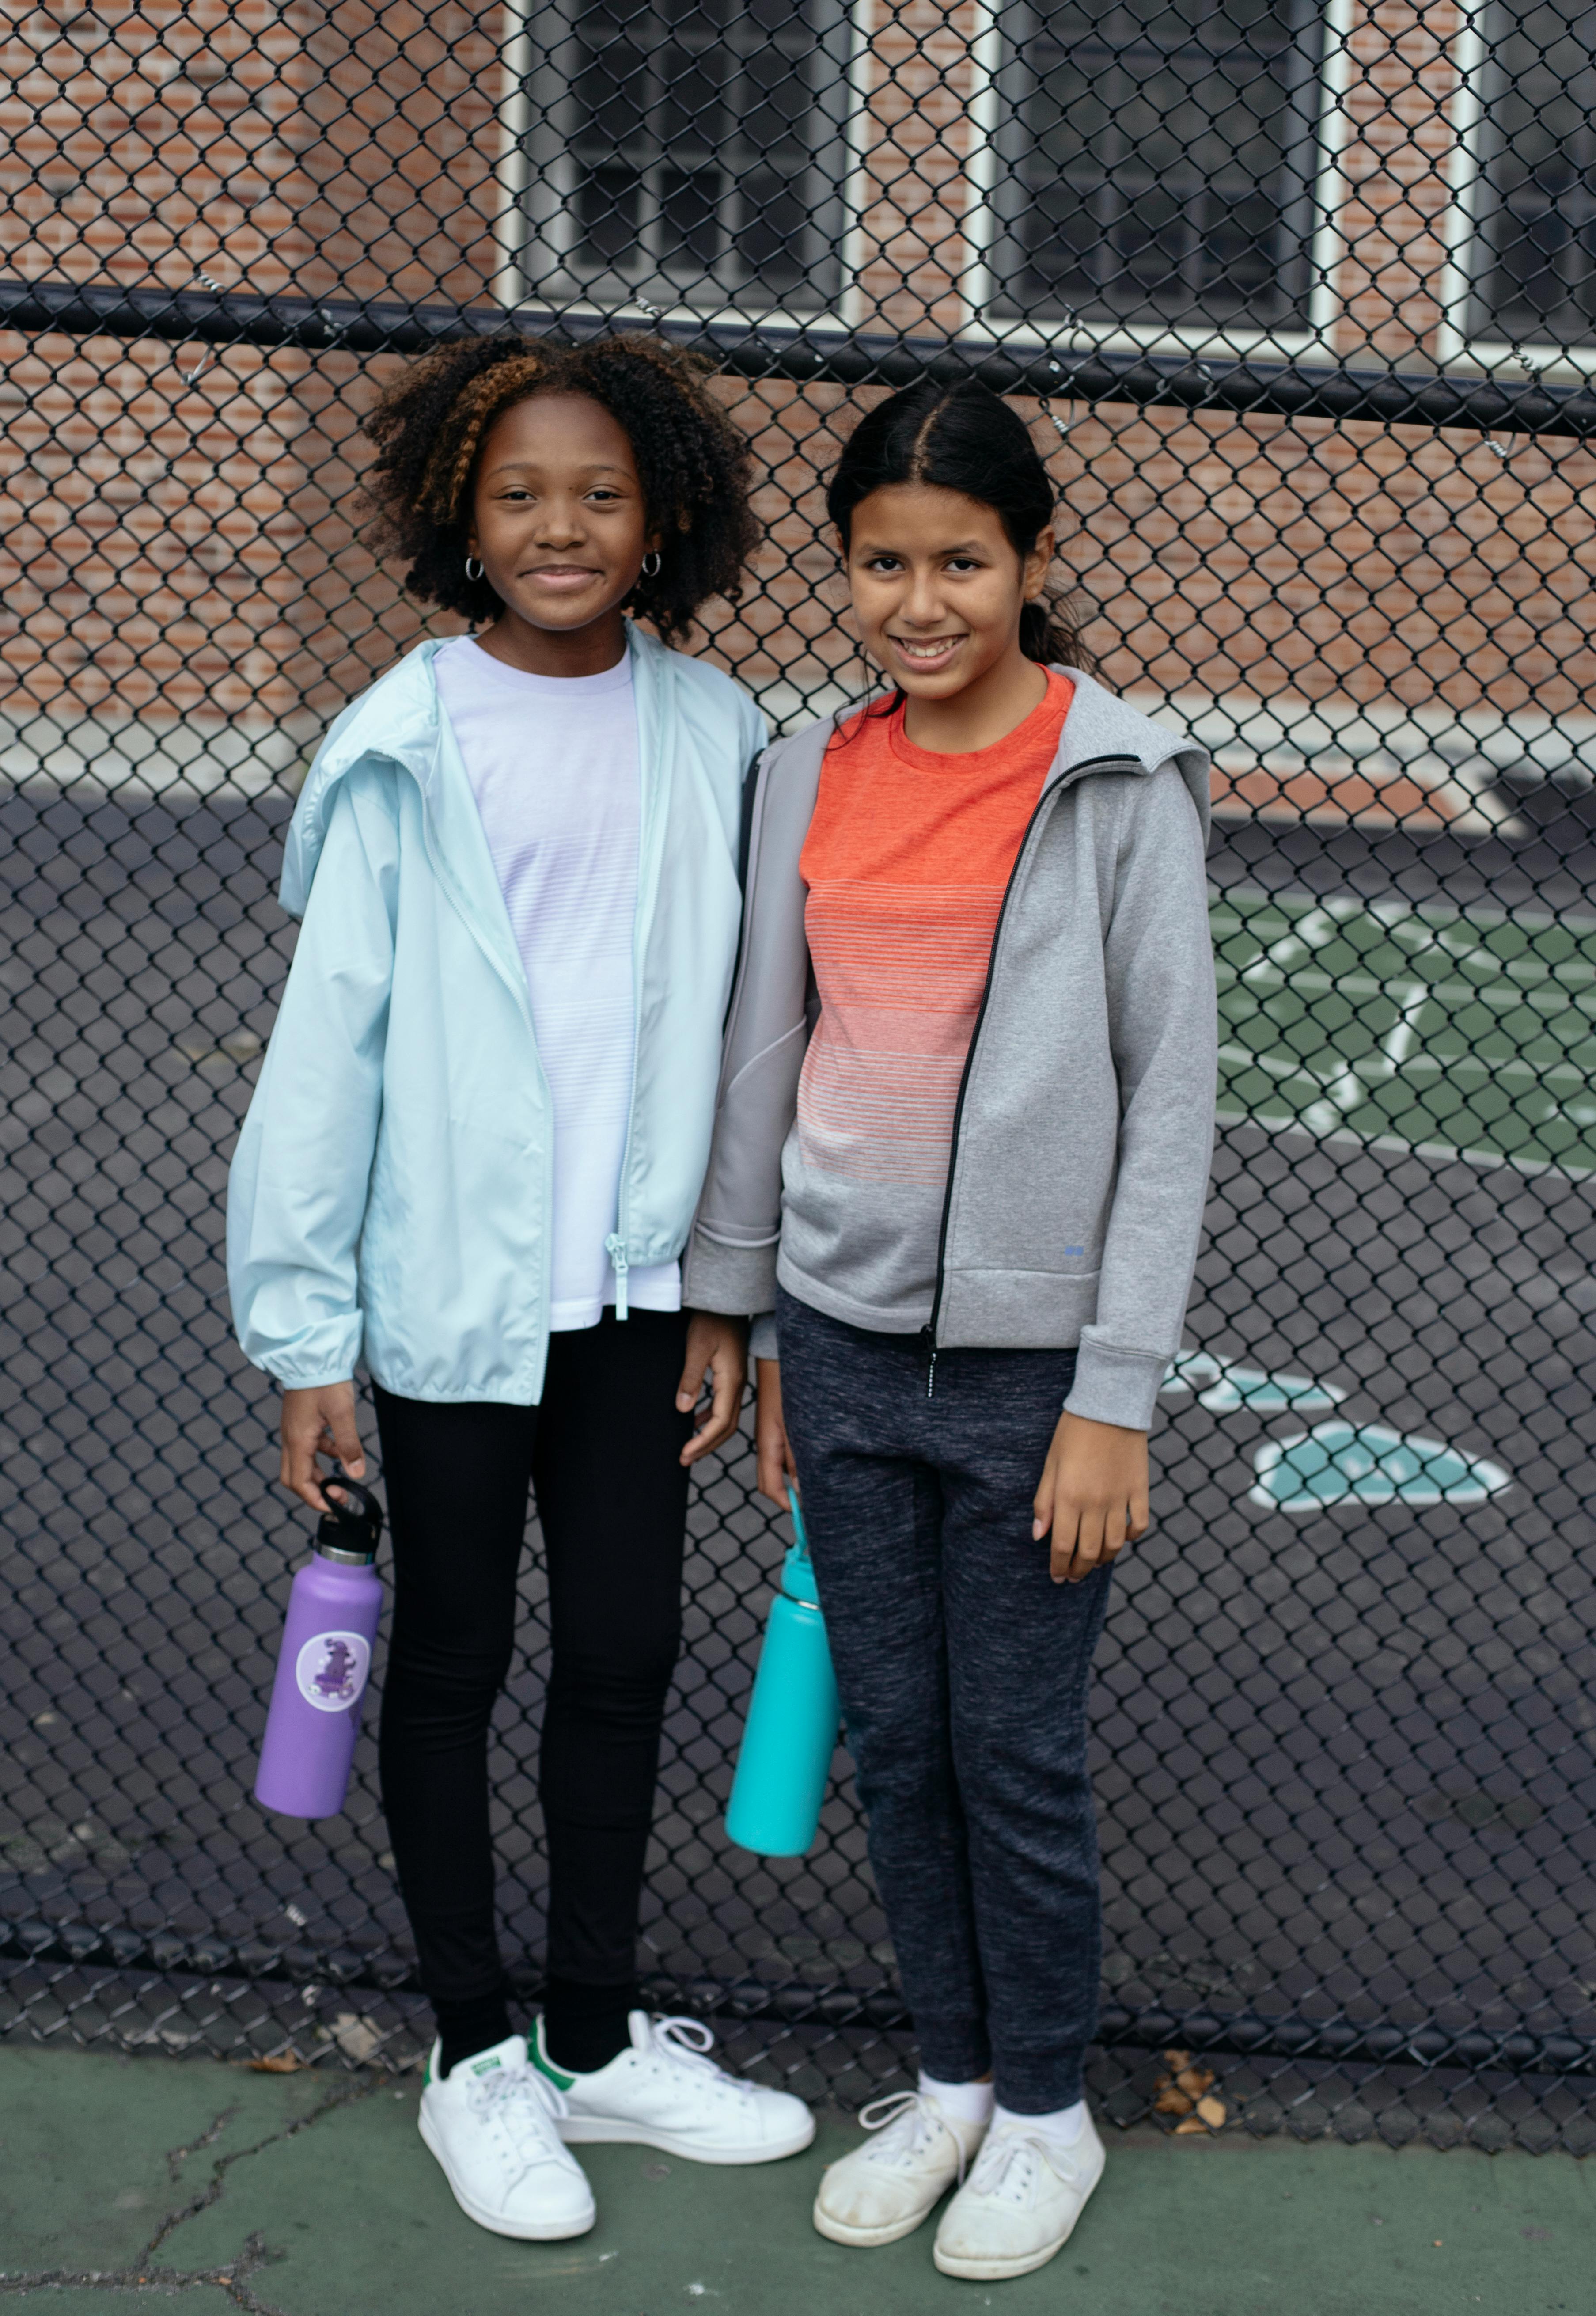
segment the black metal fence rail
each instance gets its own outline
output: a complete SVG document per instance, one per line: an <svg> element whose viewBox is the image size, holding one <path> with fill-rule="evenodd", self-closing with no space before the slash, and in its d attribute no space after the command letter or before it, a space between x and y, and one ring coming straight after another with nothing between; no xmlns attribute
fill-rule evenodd
<svg viewBox="0 0 1596 2316"><path fill-rule="evenodd" d="M450 336L514 329L530 335L555 334L577 340L624 327L653 329L710 354L727 373L744 379L896 387L926 374L974 376L1001 394L1168 409L1511 432L1582 441L1596 428L1596 392L1589 383L1439 374L1431 370L1248 361L1224 351L1200 360L1190 355L1004 345L1000 339L942 339L712 320L681 321L649 307L599 313L582 307L420 305L128 288L0 279L0 329L231 346L414 355Z"/></svg>

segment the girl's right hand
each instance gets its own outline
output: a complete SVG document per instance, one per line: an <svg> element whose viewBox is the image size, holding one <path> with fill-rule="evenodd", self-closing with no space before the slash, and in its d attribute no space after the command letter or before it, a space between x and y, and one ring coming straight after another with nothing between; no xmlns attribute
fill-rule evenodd
<svg viewBox="0 0 1596 2316"><path fill-rule="evenodd" d="M761 1359L756 1360L757 1391L755 1434L757 1460L757 1483L759 1492L783 1511L789 1507L788 1490L797 1484L797 1473L784 1422L779 1360Z"/></svg>
<svg viewBox="0 0 1596 2316"><path fill-rule="evenodd" d="M331 1508L323 1494L316 1459L318 1453L335 1457L352 1480L365 1477L365 1461L356 1423L354 1385L352 1379L314 1388L284 1389L281 1397L281 1481L312 1510L323 1514Z"/></svg>

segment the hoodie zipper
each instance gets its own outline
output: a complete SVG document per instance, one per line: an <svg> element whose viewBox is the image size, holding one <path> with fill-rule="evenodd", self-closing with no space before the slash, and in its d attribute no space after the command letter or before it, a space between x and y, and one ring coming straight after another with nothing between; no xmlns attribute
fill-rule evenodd
<svg viewBox="0 0 1596 2316"><path fill-rule="evenodd" d="M989 1000L997 950L1008 908L1019 878L1032 833L1053 798L1079 774L1116 765L1146 769L1137 758L1111 756L1090 759L1067 769L1044 788L1026 824L1004 891L994 932L981 999L962 1070L952 1123L948 1170L939 1234L932 1316L921 1332L927 1352L927 1400L934 1398L934 1377L939 1349L936 1333L945 1285L945 1257L959 1134L969 1079Z"/></svg>

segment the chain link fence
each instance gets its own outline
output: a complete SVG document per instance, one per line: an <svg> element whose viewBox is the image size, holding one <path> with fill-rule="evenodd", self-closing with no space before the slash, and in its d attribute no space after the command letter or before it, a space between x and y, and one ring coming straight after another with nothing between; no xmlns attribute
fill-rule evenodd
<svg viewBox="0 0 1596 2316"><path fill-rule="evenodd" d="M1217 2073L1226 2127L1590 2149L1596 2142L1596 1610L1591 1580L1596 1131L1596 14L1577 0L15 0L0 88L4 1152L0 2006L13 2033L310 2062L408 2063L424 2026L366 1738L344 1816L310 1829L263 1817L249 1795L287 1582L308 1525L272 1486L273 1392L232 1346L220 1256L226 1166L293 946L272 895L293 794L326 717L425 628L361 540L359 419L396 360L454 329L656 327L710 350L760 460L766 542L744 599L708 618L700 640L789 727L864 682L819 514L819 484L860 404L935 361L1021 396L1061 487L1060 543L1109 681L1196 733L1215 756L1214 922L1224 1021L1219 1152L1197 1292L1155 1439L1155 1528L1122 1565L1095 1690L1107 1937L1096 2097L1110 2119L1200 2130L1190 2083ZM738 2061L851 2103L894 2077L910 2046L843 1754L814 1854L769 1864L730 1848L719 1824L779 1547L744 1444L694 1493L686 1647L673 1706L643 1932L654 2000L716 2016ZM547 1625L533 1526L522 1638L493 1756L507 1950L533 1993L545 1874L533 1776Z"/></svg>

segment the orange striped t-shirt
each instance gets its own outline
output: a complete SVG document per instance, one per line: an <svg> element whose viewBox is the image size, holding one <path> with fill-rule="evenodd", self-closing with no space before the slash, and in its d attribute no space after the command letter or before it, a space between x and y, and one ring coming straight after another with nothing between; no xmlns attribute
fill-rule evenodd
<svg viewBox="0 0 1596 2316"><path fill-rule="evenodd" d="M981 999L997 917L1021 840L1056 755L1074 690L1066 677L1049 670L1046 697L1018 727L993 747L962 754L932 753L905 739L903 711L851 718L829 745L800 865L807 893L805 925L822 1008L799 1080L796 1138L802 1169L865 1185L900 1186L893 1207L906 1224L927 1207L934 1217L930 1247L916 1250L911 1266L929 1294L958 1085ZM826 1234L834 1255L842 1252L834 1214ZM839 1278L838 1301L861 1307Z"/></svg>

